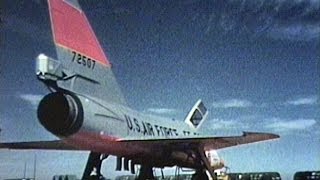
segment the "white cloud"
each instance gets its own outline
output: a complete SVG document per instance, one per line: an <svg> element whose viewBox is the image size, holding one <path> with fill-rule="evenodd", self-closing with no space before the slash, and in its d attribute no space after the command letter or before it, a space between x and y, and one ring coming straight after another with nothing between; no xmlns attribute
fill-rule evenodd
<svg viewBox="0 0 320 180"><path fill-rule="evenodd" d="M242 121L240 121L237 119L227 119L215 118L210 120L209 120L205 122L204 123L203 127L205 131L210 131L208 132L215 131L221 131L221 133L224 129L226 131L231 130L229 131L238 130L245 130L249 128L249 124Z"/></svg>
<svg viewBox="0 0 320 180"><path fill-rule="evenodd" d="M149 108L144 112L148 112L156 114L173 114L177 112L177 110L172 108Z"/></svg>
<svg viewBox="0 0 320 180"><path fill-rule="evenodd" d="M43 95L35 94L23 94L19 95L20 98L29 103L34 107L37 107L40 101L43 97Z"/></svg>
<svg viewBox="0 0 320 180"><path fill-rule="evenodd" d="M249 100L233 99L229 99L227 100L220 101L216 102L213 102L212 105L214 108L242 108L249 107L253 105L252 102L248 101Z"/></svg>
<svg viewBox="0 0 320 180"><path fill-rule="evenodd" d="M210 120L210 129L216 130L219 129L231 129L236 128L239 123L233 120L229 120L217 119L212 119L214 120Z"/></svg>
<svg viewBox="0 0 320 180"><path fill-rule="evenodd" d="M316 120L312 119L306 119L288 120L282 120L278 118L273 118L272 120L273 122L269 124L266 125L266 128L272 129L276 131L284 132L287 131L300 130L304 130L310 128L316 124Z"/></svg>
<svg viewBox="0 0 320 180"><path fill-rule="evenodd" d="M286 104L291 105L311 105L316 104L318 99L317 96L311 96L309 97L299 98L292 100L287 101Z"/></svg>
<svg viewBox="0 0 320 180"><path fill-rule="evenodd" d="M310 41L319 37L320 29L319 24L311 24L303 23L295 22L297 23L287 24L283 24L277 23L273 26L270 27L267 32L270 37L277 39L288 39L302 41Z"/></svg>

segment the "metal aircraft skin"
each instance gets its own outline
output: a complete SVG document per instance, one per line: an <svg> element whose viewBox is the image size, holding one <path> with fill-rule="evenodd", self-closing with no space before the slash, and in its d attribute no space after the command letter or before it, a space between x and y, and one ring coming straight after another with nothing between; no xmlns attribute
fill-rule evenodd
<svg viewBox="0 0 320 180"><path fill-rule="evenodd" d="M1 143L0 148L19 149L85 150L91 152L83 178L86 179L95 167L100 175L101 161L109 155L117 156L117 170L121 170L123 162L125 170L129 170L129 160L131 164L131 171L134 171L134 165L139 164L146 168L140 172L150 179L150 168L155 167L177 166L196 169L197 179L202 179L203 171L209 171L210 176L214 177L212 165L206 157L205 153L213 149L219 149L238 145L279 138L278 135L267 133L257 133L245 132L240 136L216 137L201 135L198 129L206 118L208 113L200 99L191 110L184 121L173 121L140 113L128 107L112 72L110 63L104 53L84 13L76 0L48 0L52 31L58 59L57 61L41 53L37 58L36 72L38 79L46 85L52 91L41 100L37 112L40 123L50 132L57 136L60 140L50 141Z"/></svg>

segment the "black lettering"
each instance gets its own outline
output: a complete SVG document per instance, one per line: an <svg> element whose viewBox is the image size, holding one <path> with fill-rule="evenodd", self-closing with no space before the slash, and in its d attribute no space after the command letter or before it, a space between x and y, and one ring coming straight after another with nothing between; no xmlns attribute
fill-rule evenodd
<svg viewBox="0 0 320 180"><path fill-rule="evenodd" d="M91 59L89 57L87 60L87 64L88 68L91 68Z"/></svg>
<svg viewBox="0 0 320 180"><path fill-rule="evenodd" d="M163 131L165 136L167 137L168 135L167 127L163 127Z"/></svg>
<svg viewBox="0 0 320 180"><path fill-rule="evenodd" d="M167 128L167 134L170 136L172 136L172 133L171 130L172 132L171 128Z"/></svg>
<svg viewBox="0 0 320 180"><path fill-rule="evenodd" d="M72 51L73 55L72 62L74 62L75 61L76 53L77 52Z"/></svg>
<svg viewBox="0 0 320 180"><path fill-rule="evenodd" d="M77 62L80 66L80 64L90 69L94 69L96 61L90 58L80 54L81 53L74 52L76 51L71 51L73 55L72 60L72 62Z"/></svg>
<svg viewBox="0 0 320 180"><path fill-rule="evenodd" d="M173 136L172 131L172 129L170 127L168 130L168 134L171 136Z"/></svg>
<svg viewBox="0 0 320 180"><path fill-rule="evenodd" d="M176 129L172 129L175 135L178 136L178 133Z"/></svg>
<svg viewBox="0 0 320 180"><path fill-rule="evenodd" d="M157 132L157 135L160 136L160 129L158 125L154 125L155 128Z"/></svg>
<svg viewBox="0 0 320 180"><path fill-rule="evenodd" d="M154 136L154 133L152 125L150 123L146 123L148 128L149 135Z"/></svg>
<svg viewBox="0 0 320 180"><path fill-rule="evenodd" d="M125 117L127 124L128 127L131 131L133 128L132 122L130 118L131 117L129 117L125 115Z"/></svg>
<svg viewBox="0 0 320 180"><path fill-rule="evenodd" d="M189 133L191 132L187 131L184 130L183 132L185 136L187 136L191 134Z"/></svg>
<svg viewBox="0 0 320 180"><path fill-rule="evenodd" d="M167 127L163 127L165 135L166 136L168 136L169 135L168 130L168 128Z"/></svg>
<svg viewBox="0 0 320 180"><path fill-rule="evenodd" d="M82 57L81 54L77 54L77 63L80 64L81 64Z"/></svg>
<svg viewBox="0 0 320 180"><path fill-rule="evenodd" d="M86 56L82 56L82 63L85 67L86 65L86 60L87 62Z"/></svg>
<svg viewBox="0 0 320 180"><path fill-rule="evenodd" d="M144 122L142 122L143 128L143 135L146 135L148 132L146 126Z"/></svg>
<svg viewBox="0 0 320 180"><path fill-rule="evenodd" d="M162 126L160 126L160 128L162 136L165 136L165 134Z"/></svg>
<svg viewBox="0 0 320 180"><path fill-rule="evenodd" d="M135 128L138 133L139 133L141 129L140 130L140 126L138 120L135 118L133 118L133 120L135 124L136 128Z"/></svg>
<svg viewBox="0 0 320 180"><path fill-rule="evenodd" d="M168 137L167 136L167 127L163 127L163 130L164 136Z"/></svg>
<svg viewBox="0 0 320 180"><path fill-rule="evenodd" d="M93 64L92 69L94 69L95 65L95 60L92 60Z"/></svg>

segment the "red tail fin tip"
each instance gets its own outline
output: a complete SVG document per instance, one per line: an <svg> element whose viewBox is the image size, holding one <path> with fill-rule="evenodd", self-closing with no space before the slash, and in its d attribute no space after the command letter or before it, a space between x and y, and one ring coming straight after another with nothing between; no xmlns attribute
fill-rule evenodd
<svg viewBox="0 0 320 180"><path fill-rule="evenodd" d="M76 51L88 57L93 59L102 64L110 67L111 65L106 56L100 44L85 15L82 10L77 8L62 0L48 0L53 34L55 43L60 46Z"/></svg>

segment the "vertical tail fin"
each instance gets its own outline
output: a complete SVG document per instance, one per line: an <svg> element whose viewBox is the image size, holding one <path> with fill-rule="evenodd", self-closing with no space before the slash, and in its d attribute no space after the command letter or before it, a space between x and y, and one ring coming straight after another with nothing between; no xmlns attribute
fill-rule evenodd
<svg viewBox="0 0 320 180"><path fill-rule="evenodd" d="M81 9L77 0L48 0L52 32L57 52L58 58L65 70L64 73L68 76L67 80L57 82L60 87L80 93L89 95L104 100L122 104L126 104L126 103L114 76L111 70L111 65L106 56L85 14Z"/></svg>
<svg viewBox="0 0 320 180"><path fill-rule="evenodd" d="M70 2L72 1L54 0L49 0L49 4L52 29L54 38L54 42L59 46L74 50L75 51L104 65L110 68L110 64L106 57L106 56L101 47L96 36L89 23L84 13L81 9L79 5L76 1Z"/></svg>

